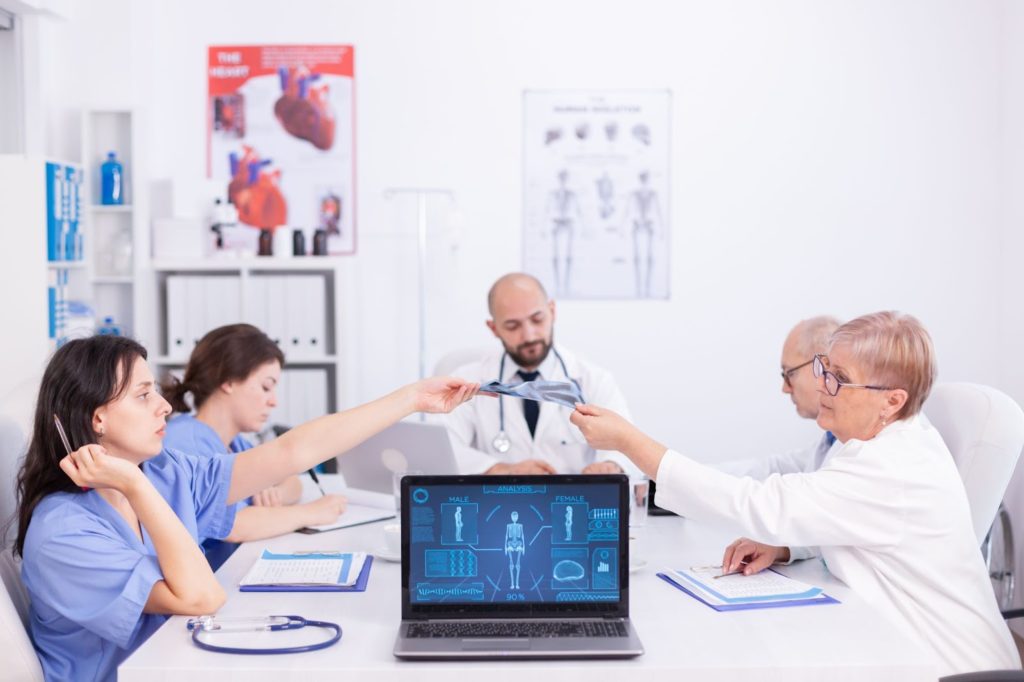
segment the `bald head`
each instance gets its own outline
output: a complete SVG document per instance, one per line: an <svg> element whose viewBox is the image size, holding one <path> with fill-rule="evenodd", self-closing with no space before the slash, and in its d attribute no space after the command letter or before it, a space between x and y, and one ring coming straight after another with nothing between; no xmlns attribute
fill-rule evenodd
<svg viewBox="0 0 1024 682"><path fill-rule="evenodd" d="M555 319L555 303L549 299L541 283L535 277L522 273L511 273L502 277L493 284L488 295L488 307L492 319L487 320L487 326L502 343L509 357L521 368L528 371L536 369L546 358L553 344L553 327Z"/></svg>
<svg viewBox="0 0 1024 682"><path fill-rule="evenodd" d="M498 279L491 287L488 294L488 310L493 318L499 302L511 296L537 296L540 303L547 303L548 297L543 285L534 276L524 273L509 273Z"/></svg>

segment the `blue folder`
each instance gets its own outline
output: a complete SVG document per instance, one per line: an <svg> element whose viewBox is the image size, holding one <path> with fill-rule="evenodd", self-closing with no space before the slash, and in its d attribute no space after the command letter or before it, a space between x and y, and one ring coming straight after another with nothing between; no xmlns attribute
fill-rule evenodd
<svg viewBox="0 0 1024 682"><path fill-rule="evenodd" d="M770 608L779 608L795 606L803 606L821 604L837 604L841 602L828 595L807 599L800 599L780 601L762 601L732 604L714 604L710 603L665 573L656 573L659 577L669 584L694 598L713 609L720 612L729 611L746 610Z"/></svg>
<svg viewBox="0 0 1024 682"><path fill-rule="evenodd" d="M252 585L240 586L239 590L247 592L365 592L367 585L371 567L374 557L368 554L357 579L353 585L346 586L340 585Z"/></svg>

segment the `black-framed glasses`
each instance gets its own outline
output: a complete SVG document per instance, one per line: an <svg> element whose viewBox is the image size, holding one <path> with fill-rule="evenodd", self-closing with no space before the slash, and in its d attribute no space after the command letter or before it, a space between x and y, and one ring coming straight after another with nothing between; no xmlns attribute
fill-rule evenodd
<svg viewBox="0 0 1024 682"><path fill-rule="evenodd" d="M793 388L791 378L798 370L814 362L814 358L788 369L781 370L781 377L784 382L789 388Z"/></svg>
<svg viewBox="0 0 1024 682"><path fill-rule="evenodd" d="M827 357L819 354L814 356L813 361L812 368L815 378L819 378L824 377L824 385L827 393L832 396L836 396L841 388L845 387L878 390L896 390L890 387L850 383L841 381L835 374L826 369L824 363Z"/></svg>

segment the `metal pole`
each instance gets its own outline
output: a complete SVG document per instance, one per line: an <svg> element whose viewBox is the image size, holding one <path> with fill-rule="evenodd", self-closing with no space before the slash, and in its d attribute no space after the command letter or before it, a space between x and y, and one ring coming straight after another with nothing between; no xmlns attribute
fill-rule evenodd
<svg viewBox="0 0 1024 682"><path fill-rule="evenodd" d="M426 284L427 232L426 192L417 192L418 204L418 248L419 270L419 379L426 378ZM419 417L421 422L425 421L425 414L420 413Z"/></svg>
<svg viewBox="0 0 1024 682"><path fill-rule="evenodd" d="M417 200L417 233L418 279L419 289L418 293L419 315L419 379L427 377L426 363L427 305L426 299L427 293L426 279L427 275L427 197L433 195L445 196L453 202L454 196L450 190L435 188L408 188L398 187L385 190L385 198L390 199L396 196L405 195L414 195ZM420 414L421 421L425 421L425 415Z"/></svg>

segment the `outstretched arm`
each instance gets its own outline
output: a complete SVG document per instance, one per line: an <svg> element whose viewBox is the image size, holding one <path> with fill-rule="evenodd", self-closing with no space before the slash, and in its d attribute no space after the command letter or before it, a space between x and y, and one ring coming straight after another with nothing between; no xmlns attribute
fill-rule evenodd
<svg viewBox="0 0 1024 682"><path fill-rule="evenodd" d="M592 448L604 450L616 450L624 454L651 479L655 479L662 459L667 451L666 447L648 436L618 414L607 409L588 404L578 404L575 411L570 418L571 422L578 427Z"/></svg>
<svg viewBox="0 0 1024 682"><path fill-rule="evenodd" d="M238 455L233 468L228 503L237 502L292 475L303 472L332 457L345 452L390 425L415 412L448 412L475 395L480 385L459 378L435 377L408 385L372 402L338 413L321 417L296 427L274 440Z"/></svg>

